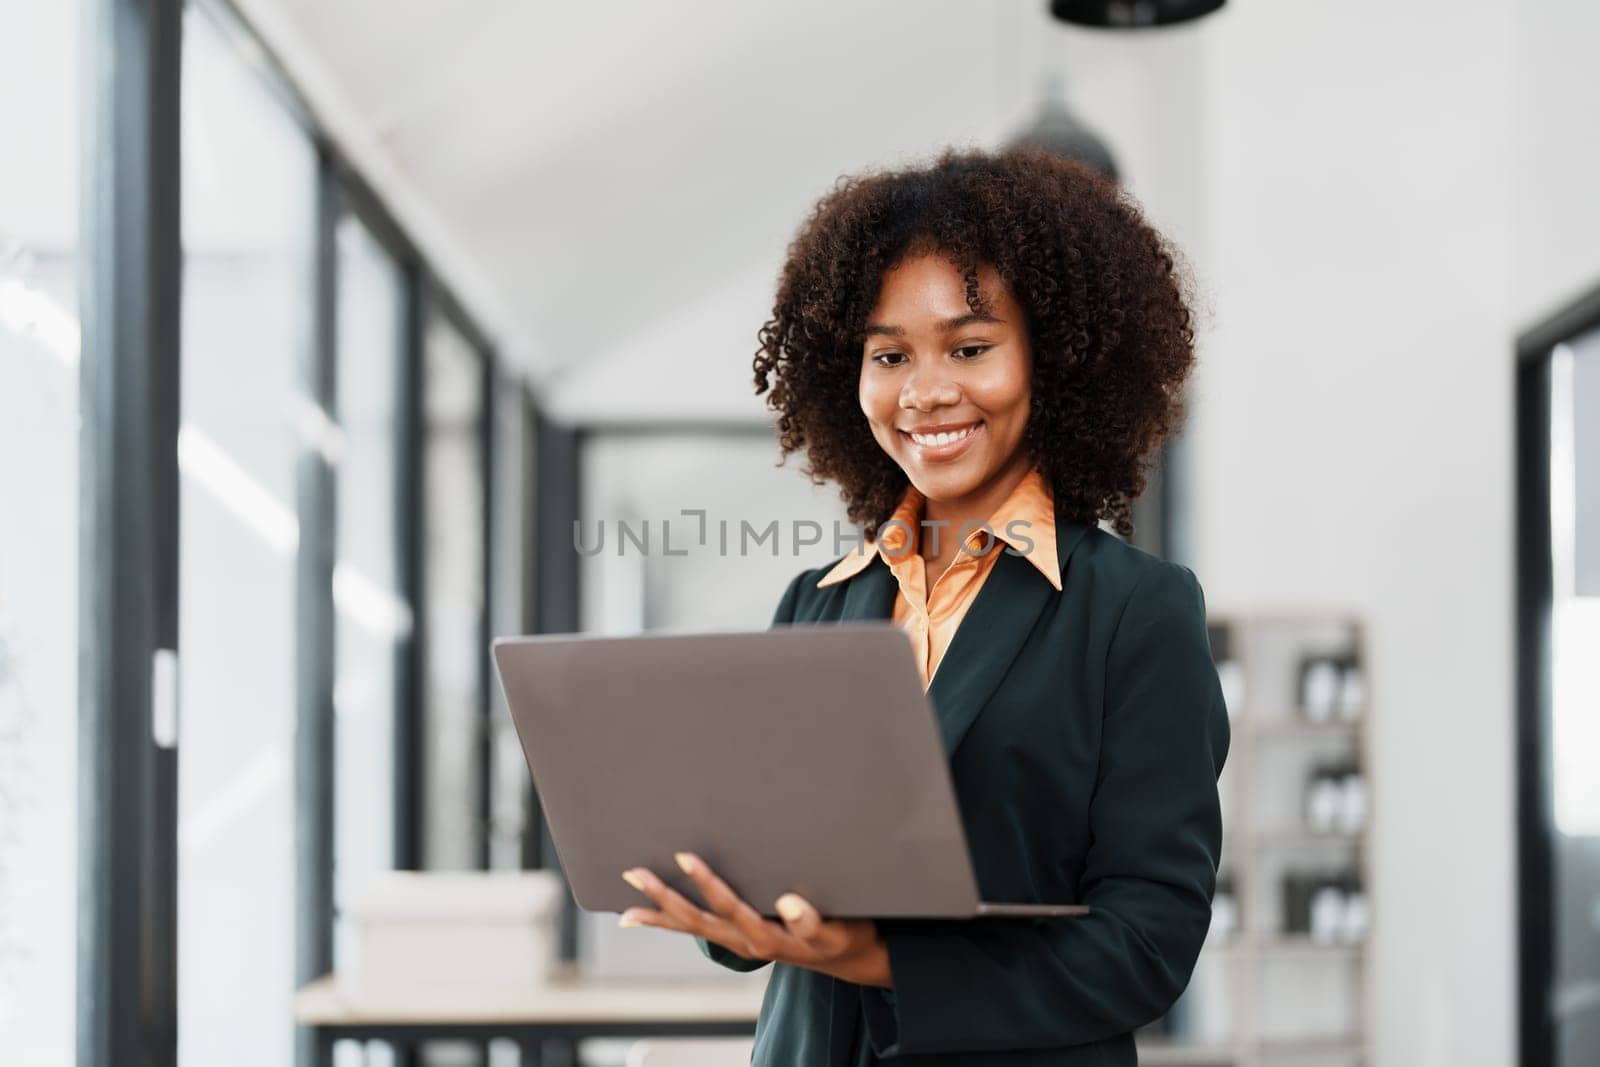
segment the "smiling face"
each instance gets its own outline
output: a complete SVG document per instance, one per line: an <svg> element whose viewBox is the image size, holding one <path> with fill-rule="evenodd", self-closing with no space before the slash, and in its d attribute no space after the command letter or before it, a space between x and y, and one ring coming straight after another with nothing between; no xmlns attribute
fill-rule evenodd
<svg viewBox="0 0 1600 1067"><path fill-rule="evenodd" d="M859 403L881 448L902 468L911 484L927 498L927 517L983 520L998 506L1031 466L1022 442L1030 407L1031 355L1022 309L992 268L979 269L979 291L988 314L975 314L968 304L965 281L957 267L941 254L912 255L884 275L877 302L867 319L859 383Z"/></svg>

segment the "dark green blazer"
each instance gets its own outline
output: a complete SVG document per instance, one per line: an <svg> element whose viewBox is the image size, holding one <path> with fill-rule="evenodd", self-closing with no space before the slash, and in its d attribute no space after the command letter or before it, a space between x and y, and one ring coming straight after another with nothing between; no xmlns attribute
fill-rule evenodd
<svg viewBox="0 0 1600 1067"><path fill-rule="evenodd" d="M752 1063L769 1067L858 1067L884 1060L911 1065L1135 1064L1132 1031L1166 1013L1185 987L1207 931L1221 844L1218 780L1229 742L1228 718L1210 650L1202 589L1191 571L1057 514L1057 544L1063 588L1059 593L1029 561L1005 548L949 646L930 688L983 900L999 902L1086 903L1087 918L879 921L891 960L894 990L860 986L794 966L775 965L759 1017ZM898 587L886 564L879 558L848 581L818 590L825 567L798 574L782 596L773 624L823 624L890 617ZM741 972L765 966L701 940L702 952Z"/></svg>

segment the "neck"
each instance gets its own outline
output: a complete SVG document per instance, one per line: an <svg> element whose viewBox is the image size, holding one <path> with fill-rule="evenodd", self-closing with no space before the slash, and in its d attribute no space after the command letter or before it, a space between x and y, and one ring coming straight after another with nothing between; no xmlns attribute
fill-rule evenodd
<svg viewBox="0 0 1600 1067"><path fill-rule="evenodd" d="M1020 451L1008 465L970 493L958 498L929 499L924 502L924 519L935 522L949 522L944 529L945 538L956 538L964 524L986 522L1010 495L1032 467L1032 458Z"/></svg>

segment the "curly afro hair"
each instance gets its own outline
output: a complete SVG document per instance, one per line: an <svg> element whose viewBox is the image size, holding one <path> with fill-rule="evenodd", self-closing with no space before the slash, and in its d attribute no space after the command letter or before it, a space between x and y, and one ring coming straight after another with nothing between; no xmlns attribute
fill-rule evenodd
<svg viewBox="0 0 1600 1067"><path fill-rule="evenodd" d="M754 363L756 390L775 412L782 459L804 450L806 472L815 482L836 481L851 521L874 531L890 516L908 480L874 439L857 397L866 319L875 305L884 274L909 256L931 251L945 254L966 279L968 304L980 312L979 265L991 265L1023 309L1033 356L1031 406L1024 440L1065 517L1092 525L1106 519L1121 537L1132 536L1131 504L1145 488L1147 467L1160 444L1180 427L1184 416L1182 388L1194 362L1194 331L1175 252L1144 218L1138 206L1120 187L1084 165L1031 148L997 153L948 150L929 165L843 178L818 204L789 247L770 320L761 328Z"/></svg>

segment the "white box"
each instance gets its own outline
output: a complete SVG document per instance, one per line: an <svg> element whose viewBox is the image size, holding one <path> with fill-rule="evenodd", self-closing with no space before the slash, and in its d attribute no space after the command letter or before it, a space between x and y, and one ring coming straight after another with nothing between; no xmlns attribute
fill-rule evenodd
<svg viewBox="0 0 1600 1067"><path fill-rule="evenodd" d="M347 914L355 932L355 961L339 975L340 990L353 994L491 987L503 992L537 988L546 981L557 956L559 916L563 890L559 877L550 871L498 872L385 872L369 880L355 895Z"/></svg>

